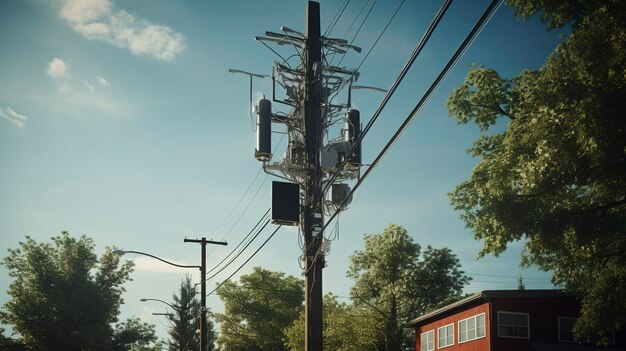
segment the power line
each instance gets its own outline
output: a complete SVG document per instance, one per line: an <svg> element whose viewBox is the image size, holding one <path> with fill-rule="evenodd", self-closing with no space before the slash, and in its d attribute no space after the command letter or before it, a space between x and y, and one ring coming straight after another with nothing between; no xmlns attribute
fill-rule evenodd
<svg viewBox="0 0 626 351"><path fill-rule="evenodd" d="M343 38L346 38L349 32L352 28L360 16L361 14L370 2L372 0L367 0L359 12L355 17L353 21L350 25L346 31L343 36Z"/></svg>
<svg viewBox="0 0 626 351"><path fill-rule="evenodd" d="M347 7L350 1L351 0L346 0L342 6L339 9L337 13L331 21L331 24L324 33L324 36L329 36L332 31Z"/></svg>
<svg viewBox="0 0 626 351"><path fill-rule="evenodd" d="M251 244L260 234L270 222L271 220L268 218L267 220L254 236L251 240L249 240L247 244L225 265L215 273L206 279L206 281L210 280L211 279L223 271L239 257Z"/></svg>
<svg viewBox="0 0 626 351"><path fill-rule="evenodd" d="M263 243L244 263L227 278L223 281L214 289L205 296L207 296L211 295L214 292L224 284L231 278L249 262L269 241L277 232L282 226L283 225L279 225L274 231Z"/></svg>
<svg viewBox="0 0 626 351"><path fill-rule="evenodd" d="M255 176L243 194L234 206L230 211L218 225L213 231L211 235L215 234L232 214L236 209L248 193L254 183L263 170L261 169L260 169Z"/></svg>
<svg viewBox="0 0 626 351"><path fill-rule="evenodd" d="M250 231L235 247L228 255L224 257L224 259L215 265L215 267L208 271L207 270L207 274L212 272L234 253L245 241L254 231L263 220L269 213L271 209L268 208L268 209L254 226Z"/></svg>
<svg viewBox="0 0 626 351"><path fill-rule="evenodd" d="M447 10L451 4L453 0L444 0L444 2L429 25L426 31L414 49L410 57L385 95L371 119L352 145L351 150L345 154L351 155L362 141L378 118L392 96L423 49L441 20ZM326 193L332 184L340 174L340 170L343 169L350 159L346 157L337 168L337 169L329 179L322 193Z"/></svg>
<svg viewBox="0 0 626 351"><path fill-rule="evenodd" d="M356 71L358 71L370 54L377 44L388 28L405 2L407 0L402 0L398 7L380 34L363 59L359 65L357 66Z"/></svg>
<svg viewBox="0 0 626 351"><path fill-rule="evenodd" d="M430 97L439 86L450 70L460 58L467 48L473 41L475 36L483 27L491 17L493 11L499 4L502 0L493 0L462 43L439 74L423 96L418 102L402 124L383 148L372 163L372 164L365 172L338 207L341 208L377 165L391 148L413 120L417 114ZM338 210L328 220L326 224L321 228L322 234L329 224L337 215ZM343 163L339 168L343 168ZM349 156L353 150L348 153ZM347 157L344 162L348 161ZM355 145L359 142L358 140Z"/></svg>

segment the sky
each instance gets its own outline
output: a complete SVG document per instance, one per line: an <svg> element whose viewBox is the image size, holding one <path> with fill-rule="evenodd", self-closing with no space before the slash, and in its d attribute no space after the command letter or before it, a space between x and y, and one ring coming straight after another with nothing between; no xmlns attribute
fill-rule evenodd
<svg viewBox="0 0 626 351"><path fill-rule="evenodd" d="M200 245L182 242L186 237L226 240L230 245L208 247L207 266L210 270L239 243L270 206L271 180L281 180L259 172L261 164L254 159L255 136L250 117L249 78L227 72L231 68L269 75L278 56L253 39L269 31L279 32L282 25L304 33L306 2L289 0L232 1L116 0L25 0L0 2L0 252L3 257L28 235L42 243L63 231L94 238L98 255L107 247L146 252L180 264L199 265ZM463 270L473 279L464 292L516 288L521 274L527 289L553 288L549 274L519 266L522 242L513 243L500 257L476 258L481 246L452 207L447 194L467 178L477 161L465 152L481 132L475 125L459 125L448 115L445 103L450 91L461 83L471 64L485 65L510 78L524 69L538 69L561 39L557 31L548 32L536 17L526 21L514 18L512 9L503 5L392 149L357 191L351 204L330 227L331 247L323 274L323 290L346 298L353 282L346 276L350 255L363 248L363 234L379 233L391 223L402 225L421 246L448 247L459 257ZM370 163L416 104L489 3L484 0L458 0L453 3L435 33L363 143L363 163ZM358 84L389 89L440 5L440 1L408 1L402 7L361 67ZM166 310L159 302L140 302L140 298L170 299L188 273L198 282L198 270L179 269L139 255L126 255L136 263L132 281L126 283L121 318L136 316L156 325L159 336L165 338L166 320L151 314ZM256 266L300 277L298 233L296 227L283 227L233 278L246 274ZM356 68L402 1L377 1L354 41L364 52L349 52L341 66ZM352 0L328 36L351 39L374 1ZM384 95L376 91L353 91L352 105L360 110L362 122L367 123ZM243 255L207 284L208 292L233 273L277 227L269 225ZM320 1L322 32L328 29L344 1ZM254 79L253 100L272 95L271 79ZM9 300L6 292L11 281L5 268L0 266L0 304ZM224 310L218 295L208 295L207 304L216 313ZM275 133L273 145L281 155L285 145ZM273 47L285 57L295 53L291 47ZM335 130L327 138L337 137Z"/></svg>

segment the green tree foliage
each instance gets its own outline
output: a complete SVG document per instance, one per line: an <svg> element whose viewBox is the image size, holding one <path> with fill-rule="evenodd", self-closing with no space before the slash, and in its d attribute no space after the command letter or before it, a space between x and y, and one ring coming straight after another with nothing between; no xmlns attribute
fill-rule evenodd
<svg viewBox="0 0 626 351"><path fill-rule="evenodd" d="M66 231L59 236L53 237L51 243L38 243L28 236L18 249L10 249L8 256L2 260L13 280L8 291L10 299L3 307L0 316L2 323L12 325L14 331L20 334L24 344L35 350L127 350L145 346L156 339L153 328L134 319L119 324L114 330L113 323L118 321L119 308L122 303L123 283L129 280L133 262L128 261L120 265L119 258L107 248L99 260L94 252L94 241L84 236L76 238L70 236Z"/></svg>
<svg viewBox="0 0 626 351"><path fill-rule="evenodd" d="M592 0L567 1L523 0L509 0L518 16L527 18L539 12L550 29L571 24L571 33L553 52L540 69L522 72L512 79L501 78L494 70L476 66L467 76L463 84L452 92L448 101L449 113L461 123L475 122L485 133L472 146L470 153L481 160L467 181L457 186L451 194L452 203L477 238L485 243L481 254L491 253L497 255L505 250L508 243L524 239L526 243L523 264L535 264L543 270L554 272L553 282L578 295L582 303L581 317L576 324L575 331L578 336L596 339L609 331L622 328L626 322L626 22L626 2L619 0L596 1ZM490 127L509 123L504 132L491 132Z"/></svg>
<svg viewBox="0 0 626 351"><path fill-rule="evenodd" d="M344 351L354 351L371 350L376 349L377 339L373 333L370 324L375 312L370 308L343 303L338 301L337 297L329 293L323 297L323 309L324 313L323 318L323 347L325 350ZM290 351L303 351L305 339L305 317L303 311L299 317L287 330L288 346Z"/></svg>
<svg viewBox="0 0 626 351"><path fill-rule="evenodd" d="M303 287L303 281L292 276L285 277L285 273L273 272L256 266L251 274L241 276L239 283L228 281L218 289L217 293L225 306L225 314L215 314L216 320L220 323L221 331L218 341L222 351L254 351L258 350L275 351L287 350L285 330L297 319L303 309L304 294Z"/></svg>
<svg viewBox="0 0 626 351"><path fill-rule="evenodd" d="M170 317L171 325L169 332L170 338L170 344L169 349L172 351L185 350L194 351L199 349L200 345L199 335L197 332L200 328L200 303L196 294L195 286L192 282L189 274L181 283L178 295L173 293L173 304L176 308L171 319ZM206 328L207 326L207 343L208 351L213 351L215 348L215 332L211 320L207 319Z"/></svg>
<svg viewBox="0 0 626 351"><path fill-rule="evenodd" d="M420 245L414 242L405 229L400 226L391 224L380 234L369 234L364 236L365 246L364 250L355 252L351 257L351 264L347 275L355 280L351 293L355 306L369 308L373 312L369 321L371 332L377 339L377 350L402 350L413 346L413 331L404 328L405 323L414 318L435 308L440 301L461 294L463 288L470 280L462 271L457 257L448 248L436 249L429 246L422 252Z"/></svg>

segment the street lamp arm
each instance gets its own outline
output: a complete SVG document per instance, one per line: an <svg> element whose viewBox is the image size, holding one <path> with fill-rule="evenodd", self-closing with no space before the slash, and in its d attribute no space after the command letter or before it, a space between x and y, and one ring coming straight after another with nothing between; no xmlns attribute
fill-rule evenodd
<svg viewBox="0 0 626 351"><path fill-rule="evenodd" d="M202 267L195 265L182 265L171 262L153 255L144 252L129 250L114 250L111 252L118 255L122 255L128 253L138 254L147 256L153 258L170 265L182 268L196 268L200 269Z"/></svg>
<svg viewBox="0 0 626 351"><path fill-rule="evenodd" d="M165 304L176 311L180 313L183 309L181 306L175 306L163 300L151 298L143 298L139 300L143 302L150 301L155 301L160 302Z"/></svg>

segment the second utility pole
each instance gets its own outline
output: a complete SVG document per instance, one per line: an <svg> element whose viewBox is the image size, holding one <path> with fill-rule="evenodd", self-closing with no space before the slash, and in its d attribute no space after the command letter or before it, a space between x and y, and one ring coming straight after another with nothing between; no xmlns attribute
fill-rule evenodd
<svg viewBox="0 0 626 351"><path fill-rule="evenodd" d="M207 320L206 313L207 315L206 306L206 244L228 245L226 242L222 242L207 240L204 236L200 239L189 239L185 238L183 242L188 242L197 243L201 244L201 264L200 268L201 294L201 308L200 331L200 351L207 351L207 327L206 329Z"/></svg>
<svg viewBox="0 0 626 351"><path fill-rule="evenodd" d="M324 256L321 251L323 218L322 173L320 163L320 149L322 142L322 113L321 108L323 87L322 82L322 63L320 29L320 11L318 2L309 1L307 6L305 50L304 114L307 163L307 178L305 182L302 226L305 242L306 267L305 276L305 351L321 351L323 343L322 320L322 271L324 264Z"/></svg>

